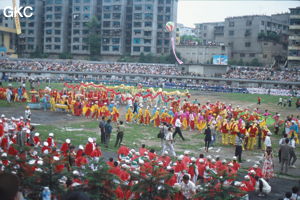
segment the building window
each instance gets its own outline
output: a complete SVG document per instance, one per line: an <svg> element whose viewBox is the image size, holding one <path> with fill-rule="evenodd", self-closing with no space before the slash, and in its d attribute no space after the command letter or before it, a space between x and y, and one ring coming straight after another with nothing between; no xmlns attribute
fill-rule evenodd
<svg viewBox="0 0 300 200"><path fill-rule="evenodd" d="M255 57L255 53L250 53L249 56L251 57Z"/></svg>
<svg viewBox="0 0 300 200"><path fill-rule="evenodd" d="M234 31L232 30L229 31L229 36L234 36Z"/></svg>
<svg viewBox="0 0 300 200"><path fill-rule="evenodd" d="M251 42L245 42L245 47L251 47Z"/></svg>
<svg viewBox="0 0 300 200"><path fill-rule="evenodd" d="M134 35L140 35L141 34L141 30L134 30Z"/></svg>
<svg viewBox="0 0 300 200"><path fill-rule="evenodd" d="M144 44L151 44L151 39L144 39Z"/></svg>
<svg viewBox="0 0 300 200"><path fill-rule="evenodd" d="M244 53L240 53L240 57L245 57L245 54Z"/></svg>
<svg viewBox="0 0 300 200"><path fill-rule="evenodd" d="M51 45L47 45L44 47L48 50L51 50L52 48L52 46Z"/></svg>
<svg viewBox="0 0 300 200"><path fill-rule="evenodd" d="M140 44L141 43L141 39L139 38L134 38L133 41L134 44Z"/></svg>
<svg viewBox="0 0 300 200"><path fill-rule="evenodd" d="M133 51L136 52L140 52L140 47L133 47Z"/></svg>
<svg viewBox="0 0 300 200"><path fill-rule="evenodd" d="M103 23L103 27L110 27L110 21L104 21Z"/></svg>
<svg viewBox="0 0 300 200"><path fill-rule="evenodd" d="M246 22L246 26L251 26L252 25L252 21L251 20L247 20Z"/></svg>
<svg viewBox="0 0 300 200"><path fill-rule="evenodd" d="M73 45L73 50L79 50L79 45Z"/></svg>
<svg viewBox="0 0 300 200"><path fill-rule="evenodd" d="M120 42L120 38L112 38L112 43L115 44L119 44Z"/></svg>
<svg viewBox="0 0 300 200"><path fill-rule="evenodd" d="M74 37L73 40L74 43L76 43L80 42L80 39L78 37Z"/></svg>
<svg viewBox="0 0 300 200"><path fill-rule="evenodd" d="M152 32L150 31L144 31L144 36L151 36L152 34Z"/></svg>
<svg viewBox="0 0 300 200"><path fill-rule="evenodd" d="M144 52L150 52L151 51L151 47L144 47Z"/></svg>
<svg viewBox="0 0 300 200"><path fill-rule="evenodd" d="M112 51L117 52L119 51L119 46L112 46Z"/></svg>
<svg viewBox="0 0 300 200"><path fill-rule="evenodd" d="M104 19L110 19L111 15L110 13L104 13L104 17L103 15Z"/></svg>
<svg viewBox="0 0 300 200"><path fill-rule="evenodd" d="M245 37L251 36L251 30L249 29L248 28L245 32Z"/></svg>
<svg viewBox="0 0 300 200"><path fill-rule="evenodd" d="M60 35L61 34L61 30L55 30L55 35Z"/></svg>
<svg viewBox="0 0 300 200"><path fill-rule="evenodd" d="M52 42L52 38L48 37L46 38L46 42Z"/></svg>
<svg viewBox="0 0 300 200"><path fill-rule="evenodd" d="M234 25L235 25L233 21L229 21L229 27L234 27Z"/></svg>
<svg viewBox="0 0 300 200"><path fill-rule="evenodd" d="M60 41L61 43L61 38L55 37L55 42L59 43Z"/></svg>
<svg viewBox="0 0 300 200"><path fill-rule="evenodd" d="M141 22L134 22L134 27L141 27L142 26Z"/></svg>
<svg viewBox="0 0 300 200"><path fill-rule="evenodd" d="M261 21L261 25L264 25L266 23L263 21Z"/></svg>
<svg viewBox="0 0 300 200"><path fill-rule="evenodd" d="M109 51L109 46L103 46L102 50L105 51Z"/></svg>
<svg viewBox="0 0 300 200"><path fill-rule="evenodd" d="M263 58L267 59L265 58L267 58L267 54L263 54Z"/></svg>
<svg viewBox="0 0 300 200"><path fill-rule="evenodd" d="M152 22L146 21L144 25L146 27L152 27Z"/></svg>
<svg viewBox="0 0 300 200"><path fill-rule="evenodd" d="M88 51L89 49L89 47L85 45L83 46L82 47L83 52L84 51Z"/></svg>
<svg viewBox="0 0 300 200"><path fill-rule="evenodd" d="M55 45L54 48L56 50L60 50L60 45Z"/></svg>

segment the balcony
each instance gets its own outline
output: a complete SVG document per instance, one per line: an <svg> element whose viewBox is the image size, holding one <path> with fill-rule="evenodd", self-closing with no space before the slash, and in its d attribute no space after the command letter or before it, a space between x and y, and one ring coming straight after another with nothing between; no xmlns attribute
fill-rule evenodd
<svg viewBox="0 0 300 200"><path fill-rule="evenodd" d="M288 56L288 60L295 60L300 61L300 56Z"/></svg>
<svg viewBox="0 0 300 200"><path fill-rule="evenodd" d="M289 50L300 50L300 46L295 46L297 45L293 46L289 46L288 49Z"/></svg>
<svg viewBox="0 0 300 200"><path fill-rule="evenodd" d="M290 15L290 19L300 19L300 15Z"/></svg>
<svg viewBox="0 0 300 200"><path fill-rule="evenodd" d="M300 40L300 36L289 36L289 40Z"/></svg>
<svg viewBox="0 0 300 200"><path fill-rule="evenodd" d="M300 29L300 25L291 25L290 24L289 29Z"/></svg>

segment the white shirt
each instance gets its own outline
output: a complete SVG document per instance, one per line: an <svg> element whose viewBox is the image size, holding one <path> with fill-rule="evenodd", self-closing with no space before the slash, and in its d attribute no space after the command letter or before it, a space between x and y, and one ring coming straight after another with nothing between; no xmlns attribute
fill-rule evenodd
<svg viewBox="0 0 300 200"><path fill-rule="evenodd" d="M166 140L169 141L173 140L173 133L169 131L168 131L166 135Z"/></svg>
<svg viewBox="0 0 300 200"><path fill-rule="evenodd" d="M271 191L271 186L267 183L269 182L267 182L262 178L259 179L262 181L263 185L263 189L262 189L264 193L269 194ZM259 181L256 181L256 183L255 187L256 191L259 191Z"/></svg>
<svg viewBox="0 0 300 200"><path fill-rule="evenodd" d="M194 121L194 115L192 114L190 114L189 117L191 121Z"/></svg>
<svg viewBox="0 0 300 200"><path fill-rule="evenodd" d="M285 139L287 138L281 138L279 141L279 145L284 144L285 144Z"/></svg>
<svg viewBox="0 0 300 200"><path fill-rule="evenodd" d="M189 180L190 181L186 184L182 181L180 185L180 189L183 195L187 198L188 198L188 199L192 197L196 190L195 188L195 184L191 181Z"/></svg>
<svg viewBox="0 0 300 200"><path fill-rule="evenodd" d="M290 146L295 149L295 140L294 139L290 139L289 146Z"/></svg>
<svg viewBox="0 0 300 200"><path fill-rule="evenodd" d="M266 136L265 141L266 142L264 142L266 147L271 147L272 145L271 146L271 141L270 136Z"/></svg>
<svg viewBox="0 0 300 200"><path fill-rule="evenodd" d="M180 128L182 124L179 118L177 118L175 123L175 127L179 127Z"/></svg>

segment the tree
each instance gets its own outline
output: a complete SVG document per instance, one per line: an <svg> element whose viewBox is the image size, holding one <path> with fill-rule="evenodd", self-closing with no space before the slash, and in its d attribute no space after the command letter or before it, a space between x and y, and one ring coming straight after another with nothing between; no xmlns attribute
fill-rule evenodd
<svg viewBox="0 0 300 200"><path fill-rule="evenodd" d="M89 30L89 34L87 43L89 47L90 51L90 59L95 59L99 58L99 57L101 50L101 38L99 30L100 26L100 23L98 19L94 16L87 24L87 26Z"/></svg>
<svg viewBox="0 0 300 200"><path fill-rule="evenodd" d="M251 60L250 65L253 66L260 66L261 65L258 60L259 59L255 58Z"/></svg>
<svg viewBox="0 0 300 200"><path fill-rule="evenodd" d="M173 195L175 191L174 188L164 183L173 175L169 173L163 173L159 172L159 168L155 167L157 166L152 166L154 167L153 171L151 175L144 176L130 172L129 172L133 180L138 180L138 184L133 185L131 189L132 192L135 192L140 194L140 199L147 200L168 199Z"/></svg>
<svg viewBox="0 0 300 200"><path fill-rule="evenodd" d="M199 198L207 200L238 200L242 196L246 193L233 185L227 185L223 184L228 180L236 178L232 177L231 177L226 174L228 173L223 173L223 177L219 175L214 172L215 171L209 170L210 174L210 176L214 179L207 184L202 184L200 189L198 191L194 197L195 198Z"/></svg>

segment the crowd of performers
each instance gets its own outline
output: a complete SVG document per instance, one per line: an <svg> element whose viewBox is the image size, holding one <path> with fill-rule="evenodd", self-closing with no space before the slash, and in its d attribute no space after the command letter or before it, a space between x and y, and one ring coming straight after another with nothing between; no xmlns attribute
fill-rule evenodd
<svg viewBox="0 0 300 200"><path fill-rule="evenodd" d="M173 198L177 200L190 199L197 199L201 200L204 198L193 198L193 195L202 188L203 184L209 184L216 180L215 176L222 177L228 177L222 185L231 185L238 188L243 192L236 195L246 196L248 192L256 190L266 193L271 191L270 185L265 181L263 172L258 163L249 169L246 176L240 181L236 181L237 175L240 165L235 157L230 160L222 159L218 156L213 157L209 155L205 156L201 153L198 158L191 156L189 151L185 151L184 154L174 158L169 157L167 151L160 155L156 154L153 149L147 149L144 144L137 150L121 145L117 152L119 158L115 159L111 158L106 163L109 167L108 173L114 174L118 177L118 181L129 186L133 186L139 182L132 179L129 171L140 175L144 177L155 175L162 175L171 174L170 178L164 180L167 185L174 187L178 191ZM32 176L36 170L41 172L43 164L46 162L44 155L50 155L53 165L54 173L59 174L65 170L72 172L72 176L62 180L63 183L69 182L68 188L72 188L84 184L89 185L83 171L88 167L95 168L95 165L91 165L91 161L98 161L102 156L100 145L96 143L96 138L88 138L86 144L76 147L72 143L72 139L66 139L63 144L58 144L53 133L49 133L49 136L44 141L40 138L40 134L31 125L30 118L24 119L23 117L9 119L2 115L0 121L0 136L1 140L0 145L1 154L0 155L1 171L5 171L5 168L16 169L23 168L26 172L27 176ZM118 199L139 199L141 193L134 193L129 189L122 190L120 186L114 191ZM27 150L19 151L17 147L23 147L28 146ZM222 186L220 182L215 189ZM77 167L75 171L73 167ZM17 166L16 168L11 166Z"/></svg>
<svg viewBox="0 0 300 200"><path fill-rule="evenodd" d="M300 125L299 116L292 116L288 119L284 121L279 114L272 115L267 110L263 111L258 108L251 110L231 105L227 105L218 101L214 103L208 102L202 104L196 99L192 100L188 98L187 99L174 95L166 97L162 96L158 96L155 98L143 98L143 93L133 96L128 92L123 92L115 93L102 90L85 89L71 90L64 89L59 91L48 88L44 90L34 91L29 92L30 95L24 95L27 91L22 89L23 93L22 98L19 98L18 92L20 89L12 88L14 99L21 99L25 96L29 96L30 102L35 103L39 101L49 103L52 111L62 109L76 116L82 116L97 120L103 117L109 118L114 122L118 122L120 117L127 123L137 123L143 125L151 125L158 127L165 122L174 126L176 119L180 119L182 125L181 129L203 132L209 124L211 129L219 132L222 136L222 144L227 145L234 145L236 137L240 132L244 137L244 149L252 150L256 144L263 147L265 138L270 131L268 127L271 125L275 127L275 134L278 134L279 126L284 125L286 133L290 135L293 133L298 144L298 134ZM126 105L126 115L121 117L120 108L122 104Z"/></svg>

